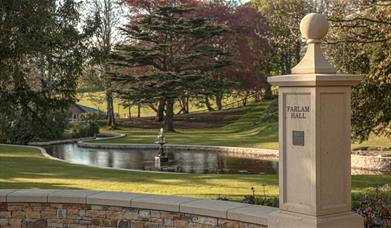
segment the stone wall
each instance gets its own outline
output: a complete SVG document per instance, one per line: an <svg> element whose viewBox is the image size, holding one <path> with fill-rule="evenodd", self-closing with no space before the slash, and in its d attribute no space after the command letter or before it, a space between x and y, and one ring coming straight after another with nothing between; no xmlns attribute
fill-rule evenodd
<svg viewBox="0 0 391 228"><path fill-rule="evenodd" d="M256 228L267 227L267 219L270 213L277 212L277 208L264 207L231 202L180 197L171 196L149 195L137 193L102 192L97 191L73 190L0 190L0 227L27 227L31 228L50 227L109 227L158 228L175 227L184 228L188 227L213 228L221 227L230 228Z"/></svg>
<svg viewBox="0 0 391 228"><path fill-rule="evenodd" d="M353 154L351 156L351 167L357 169L371 170L376 171L391 172L391 157L375 156L370 156Z"/></svg>

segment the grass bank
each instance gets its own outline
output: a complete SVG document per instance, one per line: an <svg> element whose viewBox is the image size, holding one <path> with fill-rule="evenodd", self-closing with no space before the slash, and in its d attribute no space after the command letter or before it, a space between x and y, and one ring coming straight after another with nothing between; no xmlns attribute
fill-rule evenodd
<svg viewBox="0 0 391 228"><path fill-rule="evenodd" d="M226 196L232 200L241 200L243 196L251 193L250 189L253 185L257 193L263 194L264 189L267 196L278 196L278 179L277 175L246 175L238 174L234 175L226 174L188 174L128 172L124 171L102 169L64 163L48 159L42 156L38 150L19 147L0 146L0 189L79 189L134 192L157 194L186 196L202 198L217 198L220 194ZM374 187L388 183L391 183L391 176L353 176L352 181L352 193L362 193Z"/></svg>
<svg viewBox="0 0 391 228"><path fill-rule="evenodd" d="M270 149L278 149L278 121L274 118L266 119L262 117L264 112L272 102L262 102L264 103L244 107L245 114L236 121L219 128L211 128L192 130L184 130L179 129L174 133L168 133L166 136L168 143L177 144L204 145L227 146L248 147ZM103 141L99 141L99 143L133 143L150 144L154 142L158 133L158 129L123 128L122 130L111 131L104 129L102 130L106 132L127 134L127 137L119 139ZM352 143L352 149L363 148L367 149L376 148L391 148L391 139L383 137L371 137L369 140L362 143Z"/></svg>

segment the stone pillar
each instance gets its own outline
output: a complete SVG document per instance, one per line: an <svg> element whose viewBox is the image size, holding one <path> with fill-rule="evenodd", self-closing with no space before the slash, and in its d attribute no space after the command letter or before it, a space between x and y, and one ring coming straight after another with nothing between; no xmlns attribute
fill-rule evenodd
<svg viewBox="0 0 391 228"><path fill-rule="evenodd" d="M307 52L301 62L293 68L291 75L269 77L268 81L273 85L279 86L279 170L280 210L270 218L269 227L273 228L298 227L302 228L307 227L363 227L363 222L360 216L351 212L351 183L350 164L351 142L350 137L351 125L350 121L351 115L350 103L351 91L351 86L359 83L361 77L356 75L342 74L337 74L335 69L325 60L320 46L321 40L328 32L328 21L323 15L313 13L304 17L300 25L300 29L308 44Z"/></svg>

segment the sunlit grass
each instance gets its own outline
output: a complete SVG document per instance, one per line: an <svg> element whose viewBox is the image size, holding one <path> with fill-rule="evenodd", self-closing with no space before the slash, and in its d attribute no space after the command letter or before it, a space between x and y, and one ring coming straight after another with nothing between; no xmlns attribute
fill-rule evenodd
<svg viewBox="0 0 391 228"><path fill-rule="evenodd" d="M191 174L157 173L131 172L95 168L79 165L68 164L47 159L42 156L38 150L16 147L0 146L0 189L79 189L136 192L170 195L175 195L214 199L221 195L227 196L230 200L241 200L243 196L251 193L250 188L254 186L257 194L261 194L265 191L267 196L278 196L278 175L270 175L220 174ZM353 176L352 188L352 192L356 193L365 192L369 188L388 183L391 183L391 176Z"/></svg>
<svg viewBox="0 0 391 228"><path fill-rule="evenodd" d="M83 189L98 190L138 192L158 194L190 196L205 198L217 198L219 194L227 195L233 199L240 199L243 195L250 194L250 188L253 186L259 188L263 185L267 186L269 196L276 196L278 193L278 183L277 176L273 175L244 175L196 174L156 173L132 172L102 169L63 163L47 159L40 155L39 150L4 146L0 146L0 189L24 189L28 188L43 189Z"/></svg>
<svg viewBox="0 0 391 228"><path fill-rule="evenodd" d="M276 120L266 120L262 118L262 114L266 108L270 105L270 102L264 102L257 105L251 105L244 108L246 113L239 120L220 128L213 128L198 130L187 130L179 129L174 133L169 133L166 135L168 143L177 144L202 145L228 146L245 147L272 149L278 149L278 124ZM106 132L128 134L125 138L104 141L100 141L97 143L133 143L150 144L154 142L158 133L158 129L147 129L125 128L121 130L111 131L104 129L102 130ZM389 138L372 136L369 140L362 143L353 143L351 148L370 147L391 148L391 139Z"/></svg>
<svg viewBox="0 0 391 228"><path fill-rule="evenodd" d="M226 196L232 200L241 200L244 195L252 194L250 188L254 186L257 194L264 194L274 197L278 196L278 179L277 175L213 174L189 174L132 172L102 169L64 163L47 159L42 156L38 150L18 147L0 146L0 189L80 189L114 191L138 192L155 194L189 196L194 197L215 199L220 195ZM352 192L357 193L366 191L371 188L391 182L391 176L353 176L352 181Z"/></svg>

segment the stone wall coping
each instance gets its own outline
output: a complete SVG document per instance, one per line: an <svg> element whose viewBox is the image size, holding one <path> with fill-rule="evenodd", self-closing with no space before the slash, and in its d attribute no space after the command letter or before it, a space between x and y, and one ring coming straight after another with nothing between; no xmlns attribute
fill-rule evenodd
<svg viewBox="0 0 391 228"><path fill-rule="evenodd" d="M85 138L77 138L69 139L57 140L42 142L32 142L28 143L28 145L35 146L44 146L53 145L69 143L75 143L82 140L95 140L95 137L89 137Z"/></svg>
<svg viewBox="0 0 391 228"><path fill-rule="evenodd" d="M160 210L174 212L181 212L181 208L180 210L181 205L188 202L197 201L198 199L191 198L185 197L172 196L152 195L145 195L144 197L136 198L132 200L132 207L136 208L149 209Z"/></svg>
<svg viewBox="0 0 391 228"><path fill-rule="evenodd" d="M239 220L246 221L250 223L259 224L267 224L268 222L268 218L270 214L275 212L278 211L277 208L271 207L252 205L250 206L232 209L228 211L228 213L227 217L233 220Z"/></svg>
<svg viewBox="0 0 391 228"><path fill-rule="evenodd" d="M101 191L78 190L77 190L64 190L60 191L56 191L48 194L48 203L68 203L83 204L87 204L87 198L96 194L101 193Z"/></svg>
<svg viewBox="0 0 391 228"><path fill-rule="evenodd" d="M210 216L220 218L228 218L228 211L231 210L250 206L247 204L232 202L216 200L210 200L202 199L200 200L194 201L181 204L181 212L192 214L197 214L205 216Z"/></svg>
<svg viewBox="0 0 391 228"><path fill-rule="evenodd" d="M60 140L56 140L44 142L32 142L28 143L28 145L35 146L45 146L61 144L70 143L76 143L80 141L97 141L108 140L126 137L126 134L120 134L116 135L111 135L107 137L95 137L77 138L66 139Z"/></svg>
<svg viewBox="0 0 391 228"><path fill-rule="evenodd" d="M69 203L76 204L83 204L109 206L115 206L153 210L184 213L188 214L220 218L262 225L268 225L268 216L272 213L278 211L278 208L267 207L226 201L202 199L174 196L168 196L138 193L116 192L81 190L7 190L0 190L0 203L60 203L65 204Z"/></svg>
<svg viewBox="0 0 391 228"><path fill-rule="evenodd" d="M99 192L101 193L94 194L87 197L87 204L102 205L118 206L123 207L132 207L132 202L135 198L144 197L145 197L145 194L137 193L117 192Z"/></svg>

